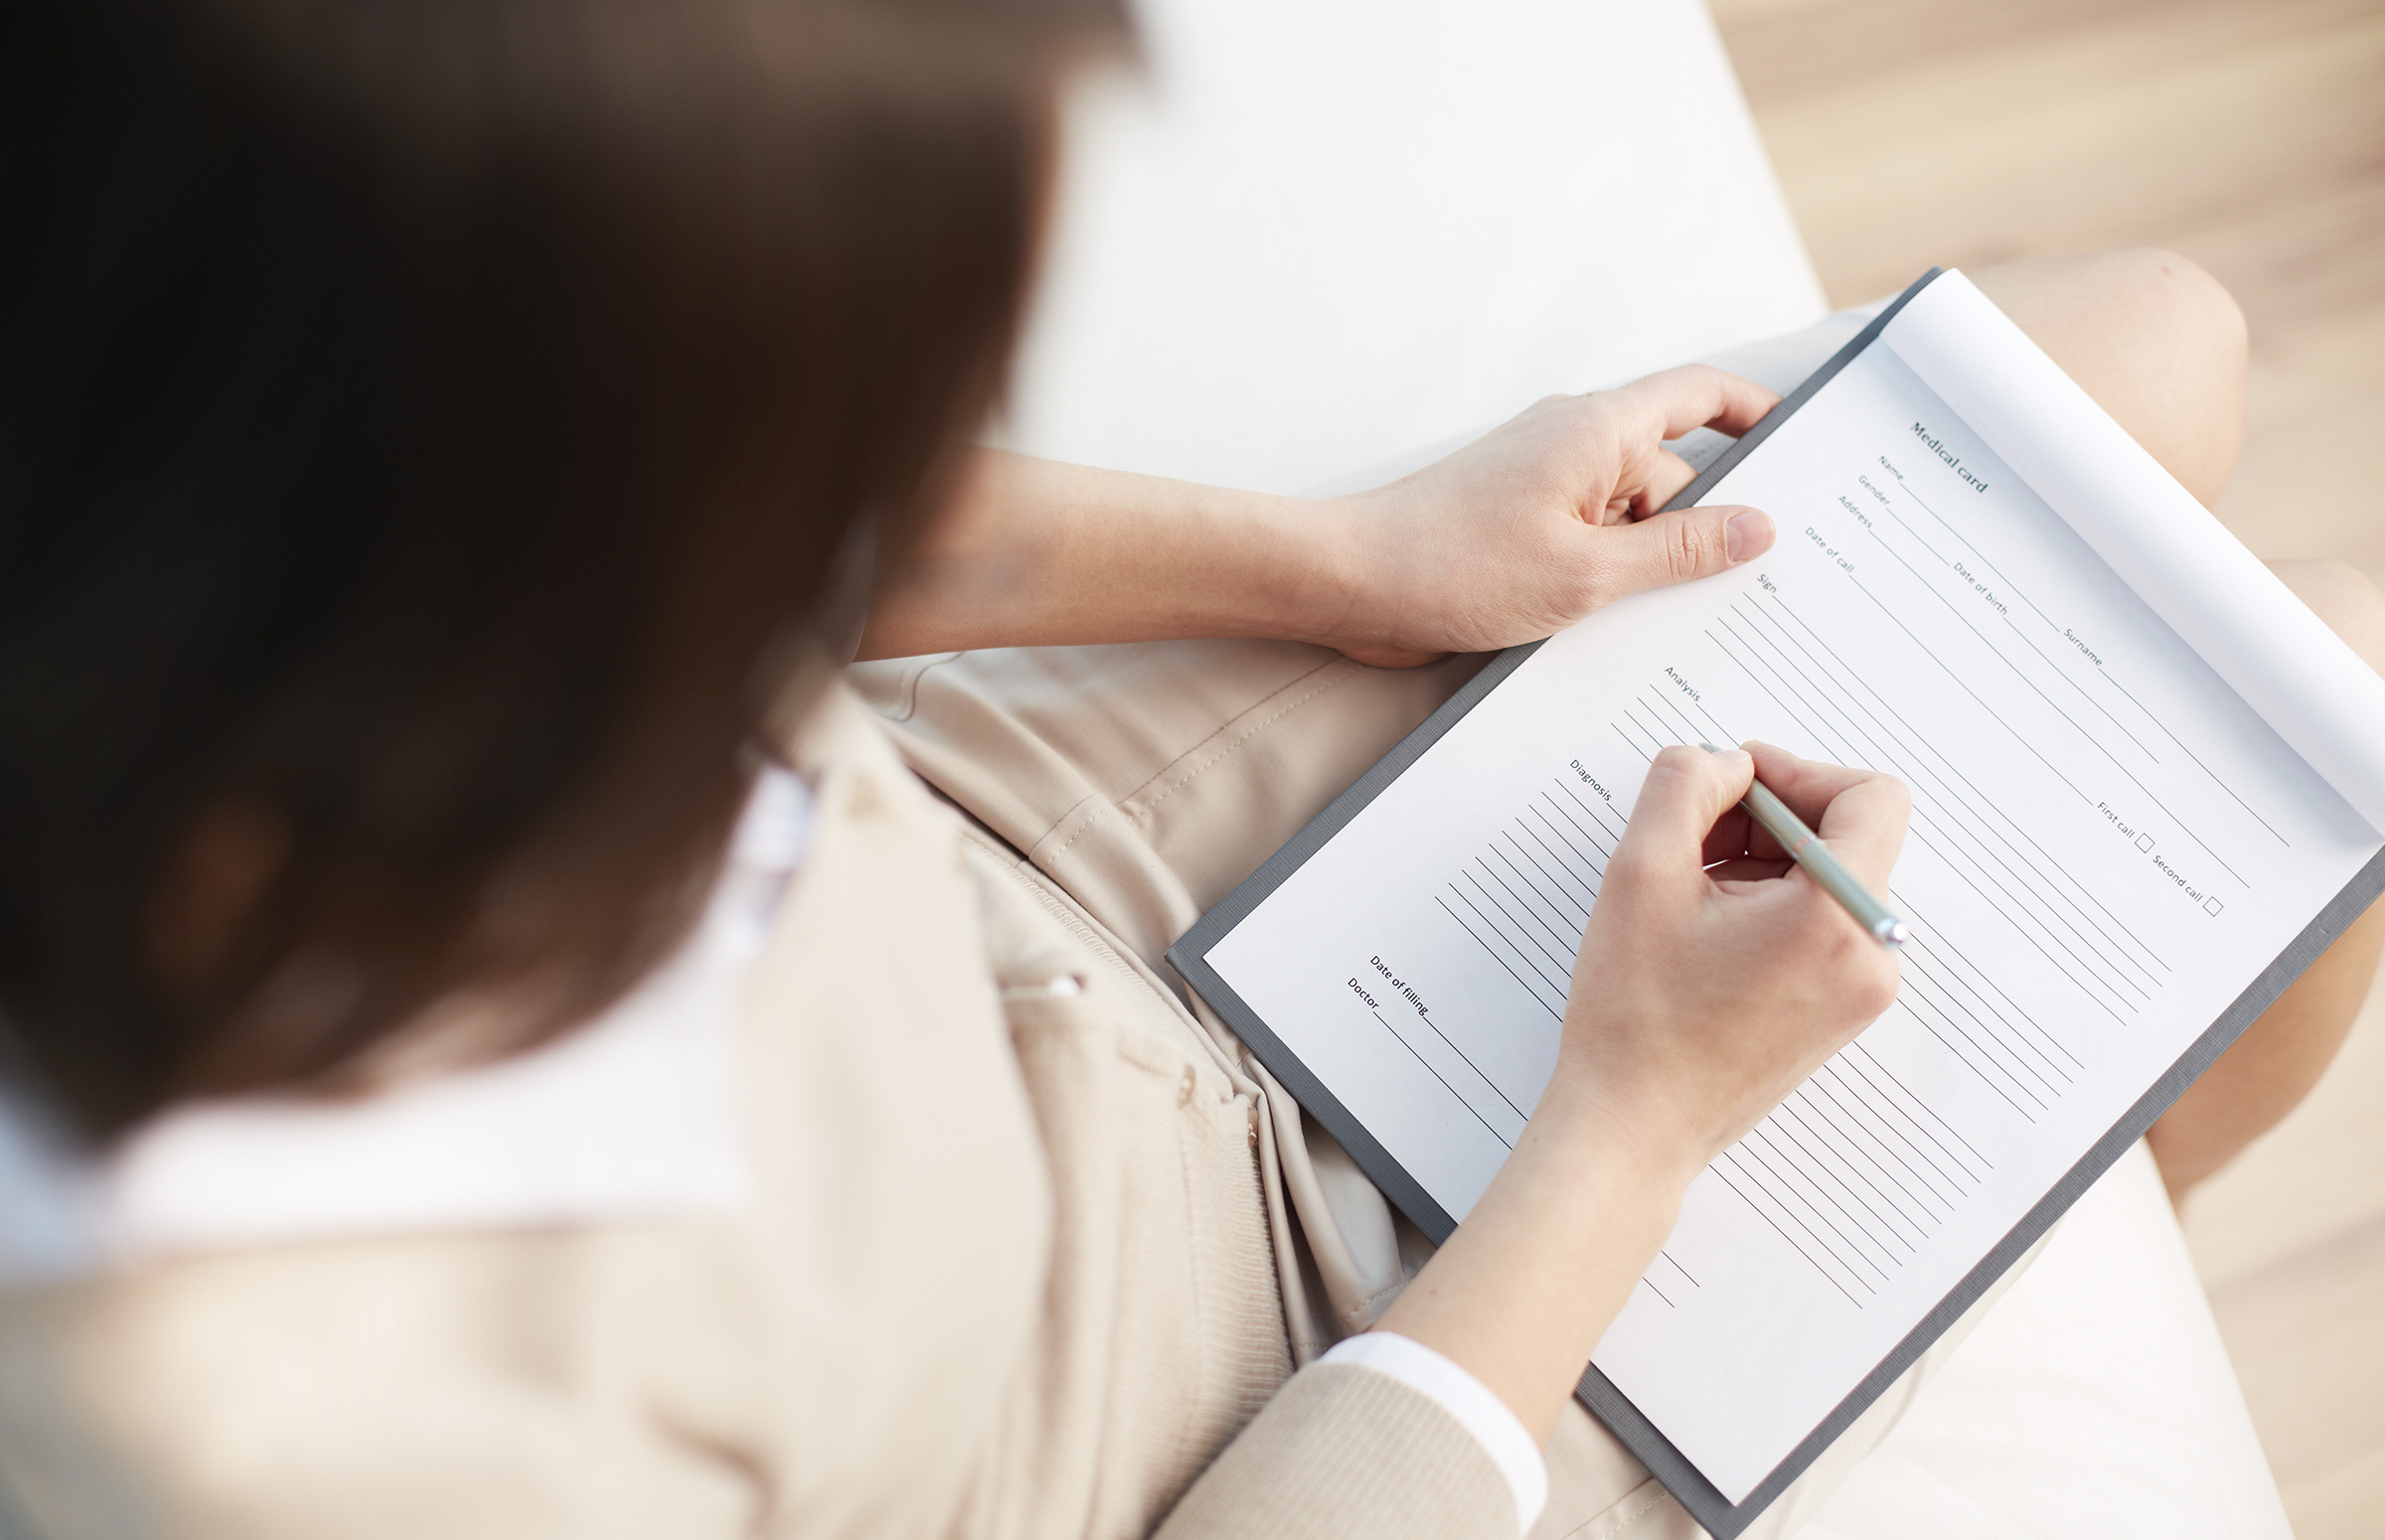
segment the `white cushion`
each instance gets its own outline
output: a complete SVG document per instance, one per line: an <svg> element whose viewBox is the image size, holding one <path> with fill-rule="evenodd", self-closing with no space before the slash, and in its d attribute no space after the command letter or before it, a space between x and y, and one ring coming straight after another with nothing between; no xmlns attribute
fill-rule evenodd
<svg viewBox="0 0 2385 1540"><path fill-rule="evenodd" d="M2036 1261L1921 1391L1903 1420L1800 1531L1804 1540L1882 1540L1893 1535L1937 1540L2059 1540L2063 1537L2290 1537L2288 1519L2150 1154L2141 1142L2076 1205Z"/></svg>
<svg viewBox="0 0 2385 1540"><path fill-rule="evenodd" d="M1005 441L1031 454L1287 493L1513 411L1548 391L1581 389L1814 321L1826 307L1709 19L1692 0L1591 5L1565 0L1459 6L1428 0L1171 0L1141 6L1148 78L1091 81L1075 102L1042 291L1016 372Z"/></svg>

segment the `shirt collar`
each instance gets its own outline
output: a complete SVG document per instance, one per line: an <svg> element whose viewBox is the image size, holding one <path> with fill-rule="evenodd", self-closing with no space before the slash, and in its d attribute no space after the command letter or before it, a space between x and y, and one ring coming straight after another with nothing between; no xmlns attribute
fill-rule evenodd
<svg viewBox="0 0 2385 1540"><path fill-rule="evenodd" d="M802 779L776 767L759 775L704 913L678 952L607 1011L553 1044L343 1103L266 1095L178 1105L134 1129L96 1159L76 1159L25 1106L0 1099L0 1285L59 1279L155 1257L233 1248L436 1230L513 1228L716 1211L743 1202L752 1184L736 1120L734 1029L744 982L811 837L812 798Z"/></svg>

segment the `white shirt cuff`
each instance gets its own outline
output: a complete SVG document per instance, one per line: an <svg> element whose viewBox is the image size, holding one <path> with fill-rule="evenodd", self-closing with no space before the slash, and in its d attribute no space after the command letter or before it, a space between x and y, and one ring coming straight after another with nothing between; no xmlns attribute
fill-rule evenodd
<svg viewBox="0 0 2385 1540"><path fill-rule="evenodd" d="M1507 1405L1467 1370L1430 1348L1394 1332L1374 1331L1344 1339L1324 1354L1320 1362L1356 1365L1390 1376L1443 1406L1477 1441L1505 1476L1516 1506L1518 1535L1528 1532L1546 1505L1549 1490L1546 1467L1540 1447Z"/></svg>

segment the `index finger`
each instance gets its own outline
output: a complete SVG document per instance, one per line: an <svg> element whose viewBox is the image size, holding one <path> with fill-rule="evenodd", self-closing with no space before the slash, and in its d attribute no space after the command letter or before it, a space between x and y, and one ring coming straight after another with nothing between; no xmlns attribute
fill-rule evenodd
<svg viewBox="0 0 2385 1540"><path fill-rule="evenodd" d="M1650 410L1663 423L1661 438L1672 439L1703 425L1737 437L1747 431L1780 401L1780 395L1759 385L1707 365L1688 365L1653 374L1622 387L1618 393L1633 398L1634 404Z"/></svg>
<svg viewBox="0 0 2385 1540"><path fill-rule="evenodd" d="M1773 745L1752 741L1743 745L1755 759L1756 776L1827 842L1832 853L1874 892L1882 892L1903 843L1910 812L1910 795L1901 781L1884 773L1809 760Z"/></svg>

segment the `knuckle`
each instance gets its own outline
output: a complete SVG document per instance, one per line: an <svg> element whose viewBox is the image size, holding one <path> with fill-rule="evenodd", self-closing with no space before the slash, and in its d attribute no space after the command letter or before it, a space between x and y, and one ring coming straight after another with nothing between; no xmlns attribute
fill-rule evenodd
<svg viewBox="0 0 2385 1540"><path fill-rule="evenodd" d="M1661 773L1669 777L1681 777L1695 781L1704 761L1711 757L1683 743L1661 747L1652 763L1650 775Z"/></svg>
<svg viewBox="0 0 2385 1540"><path fill-rule="evenodd" d="M1656 856L1638 840L1627 839L1619 844L1601 878L1600 895L1602 899L1609 893L1627 894L1650 887L1658 877L1660 864Z"/></svg>
<svg viewBox="0 0 2385 1540"><path fill-rule="evenodd" d="M1810 929L1807 944L1811 955L1821 958L1828 976L1835 981L1840 993L1859 992L1871 982L1879 945L1831 899L1818 891L1807 917Z"/></svg>
<svg viewBox="0 0 2385 1540"><path fill-rule="evenodd" d="M1642 880L1648 868L1647 858L1642 852L1640 842L1628 838L1620 843L1605 866L1601 879L1601 893L1634 886Z"/></svg>
<svg viewBox="0 0 2385 1540"><path fill-rule="evenodd" d="M1873 1019L1886 1012L1894 1002L1901 988L1901 980L1893 965L1882 955L1873 959L1862 971L1863 975L1854 992L1852 1001L1863 1020ZM1875 954L1881 950L1875 945L1866 943Z"/></svg>
<svg viewBox="0 0 2385 1540"><path fill-rule="evenodd" d="M1665 563L1668 574L1675 582L1700 575L1718 563L1719 539L1698 521L1682 519L1673 522L1667 531L1665 541Z"/></svg>
<svg viewBox="0 0 2385 1540"><path fill-rule="evenodd" d="M1901 987L1901 974L1892 956L1826 897L1816 912L1809 912L1810 929L1802 950L1820 962L1819 976L1830 981L1830 995L1855 1022L1869 1022L1890 1008Z"/></svg>
<svg viewBox="0 0 2385 1540"><path fill-rule="evenodd" d="M1910 820L1912 805L1911 789L1901 780L1893 776L1879 775L1871 778L1868 799L1861 822L1865 829L1875 828L1884 833L1902 831Z"/></svg>
<svg viewBox="0 0 2385 1540"><path fill-rule="evenodd" d="M1696 802L1708 775L1706 762L1710 757L1699 749L1685 744L1675 744L1659 749L1644 780L1640 803L1654 811ZM1639 821L1636 806L1634 820Z"/></svg>

